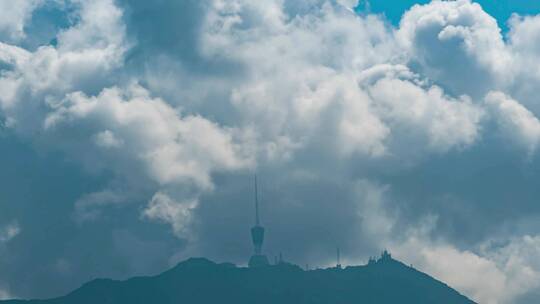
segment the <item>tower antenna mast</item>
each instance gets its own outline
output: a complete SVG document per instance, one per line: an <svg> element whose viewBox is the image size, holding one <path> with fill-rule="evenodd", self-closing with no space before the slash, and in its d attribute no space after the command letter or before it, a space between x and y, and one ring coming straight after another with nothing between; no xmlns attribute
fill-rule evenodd
<svg viewBox="0 0 540 304"><path fill-rule="evenodd" d="M260 226L259 212L258 195L258 189L257 176L255 173L255 180L254 178L255 188L255 210L256 222L256 226Z"/></svg>
<svg viewBox="0 0 540 304"><path fill-rule="evenodd" d="M340 249L341 248L337 247L337 266L335 267L340 268L341 268L340 257Z"/></svg>

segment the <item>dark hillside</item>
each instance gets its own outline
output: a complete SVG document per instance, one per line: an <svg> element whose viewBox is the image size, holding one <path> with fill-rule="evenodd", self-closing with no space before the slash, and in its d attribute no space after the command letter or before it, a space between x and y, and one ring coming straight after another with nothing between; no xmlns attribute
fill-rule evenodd
<svg viewBox="0 0 540 304"><path fill-rule="evenodd" d="M346 303L375 303L379 304L392 303L439 304L474 303L443 283L394 259L381 259L364 266L348 267L344 269L333 268L305 271L294 265L285 263L261 268L240 268L230 264L217 264L202 258L193 258L179 264L172 269L157 276L133 278L126 281L116 281L103 279L91 281L68 295L56 299L24 301L0 301L3 304L27 303L56 304L116 304L157 303L161 304L196 303L274 304L331 303L335 304Z"/></svg>

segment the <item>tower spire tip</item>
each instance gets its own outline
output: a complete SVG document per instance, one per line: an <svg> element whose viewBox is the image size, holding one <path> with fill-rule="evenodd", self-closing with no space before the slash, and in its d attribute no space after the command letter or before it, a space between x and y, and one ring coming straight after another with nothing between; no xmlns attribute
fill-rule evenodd
<svg viewBox="0 0 540 304"><path fill-rule="evenodd" d="M259 213L258 196L258 188L257 175L256 173L254 177L255 189L255 214L256 226L259 226L260 224Z"/></svg>

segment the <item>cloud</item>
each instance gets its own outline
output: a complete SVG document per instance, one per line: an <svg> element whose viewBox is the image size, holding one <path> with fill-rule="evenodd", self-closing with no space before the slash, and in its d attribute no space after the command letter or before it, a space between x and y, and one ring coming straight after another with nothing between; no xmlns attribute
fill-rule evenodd
<svg viewBox="0 0 540 304"><path fill-rule="evenodd" d="M193 217L192 212L196 208L198 201L175 202L169 195L158 191L153 197L141 214L144 219L157 220L171 225L175 234L180 237L185 238L189 238L191 235L189 228Z"/></svg>
<svg viewBox="0 0 540 304"><path fill-rule="evenodd" d="M205 55L230 54L229 60L239 63L246 68L248 76L244 82L232 90L231 103L250 121L259 121L256 131L260 141L274 142L275 138L284 136L300 144L296 149L307 146L313 141L320 141L322 136L333 143L339 155L357 154L377 157L389 154L401 154L401 147L392 147L393 133L398 133L395 137L409 137L407 132L401 133L403 124L408 124L413 133L423 132L427 129L428 134L409 138L416 144L421 141L421 147L427 151L447 151L454 147L465 147L474 143L480 135L479 128L482 109L475 106L464 96L459 103L445 95L441 88L428 86L423 76L415 75L407 66L387 64L403 62L394 33L381 19L371 16L361 18L337 5L326 3L308 17L296 15L288 19L281 14L273 14L272 22L250 23L254 15L268 13L255 6L214 6L208 17L202 48ZM454 132L457 125L464 127L461 132ZM372 81L374 77L385 78L377 82ZM388 69L401 70L392 74Z"/></svg>
<svg viewBox="0 0 540 304"><path fill-rule="evenodd" d="M459 249L450 244L439 241L434 242L427 240L424 236L412 235L404 243L393 245L392 249L397 256L411 262L415 268L425 271L467 295L480 303L498 304L503 303L515 303L521 297L539 288L538 280L540 273L540 268L530 259L538 255L539 249L536 237L527 236L517 237L506 241L503 246L496 246L492 248L485 248L477 252Z"/></svg>
<svg viewBox="0 0 540 304"><path fill-rule="evenodd" d="M12 41L17 41L25 37L25 25L34 10L45 1L40 0L24 0L22 1L2 1L0 4L0 39Z"/></svg>
<svg viewBox="0 0 540 304"><path fill-rule="evenodd" d="M232 90L231 101L249 125L250 121L260 121L255 130L261 143L277 143L277 139L284 137L305 146L322 132L336 139L335 146L345 154L356 153L380 156L384 151L383 141L389 131L370 110L369 100L364 92L357 85L351 62L359 68L384 61L391 48L391 38L383 22L377 19L363 20L339 6L325 4L317 13L306 17L294 16L290 19L285 17L285 12L268 15L268 8L247 4L235 7L213 6L204 29L202 49L204 55L229 54L228 60L236 62L245 68L248 78ZM378 41L371 46L369 40ZM269 19L264 22L251 21ZM273 10L282 10L279 6ZM233 9L226 15L228 9Z"/></svg>
<svg viewBox="0 0 540 304"><path fill-rule="evenodd" d="M0 100L5 124L23 137L47 149L60 150L83 164L90 171L96 172L110 170L129 183L145 184L147 180L159 186L177 183L201 189L212 189L210 174L215 171L250 167L250 156L232 137L238 137L234 128L224 128L198 115L186 115L181 119L179 108L175 108L158 98L152 98L147 90L140 85L127 83L123 88L107 85L114 84L124 63L124 55L131 45L126 36L126 28L122 21L123 11L110 0L77 2L77 21L71 27L58 31L55 45L40 46L34 53L13 45L1 44L0 59L10 67L0 78L0 86L6 90ZM104 193L112 193L106 189L89 196L82 197L76 205L79 214L87 214L91 204L93 217L97 214L95 207L117 199L104 199ZM109 167L111 161L118 166Z"/></svg>
<svg viewBox="0 0 540 304"><path fill-rule="evenodd" d="M95 137L95 141L96 145L106 148L118 148L122 146L123 145L123 141L122 140L117 138L110 130L105 130L105 131L98 133Z"/></svg>
<svg viewBox="0 0 540 304"><path fill-rule="evenodd" d="M116 205L128 202L129 197L126 193L126 191L116 191L109 189L100 191L87 194L80 197L75 203L75 210L74 215L77 220L84 222L84 221L93 220L97 219L102 213L100 208L104 206L111 205Z"/></svg>
<svg viewBox="0 0 540 304"><path fill-rule="evenodd" d="M431 150L441 152L446 152L453 148L461 149L474 144L480 136L480 128L483 111L480 107L475 106L467 96L460 99L455 99L445 95L442 89L436 86L425 88L409 80L390 77L386 77L378 81L368 89L370 95L373 100L379 116L391 127L395 138L403 141L406 137L413 143L421 143ZM401 151L403 147L399 147L395 150Z"/></svg>
<svg viewBox="0 0 540 304"><path fill-rule="evenodd" d="M417 63L422 73L451 92L456 95L467 94L475 98L481 97L494 87L504 86L506 81L510 79L508 74L512 61L511 55L508 51L504 42L499 28L495 19L482 10L481 6L468 0L456 1L434 1L427 5L416 5L403 15L397 34L400 41L412 61Z"/></svg>
<svg viewBox="0 0 540 304"><path fill-rule="evenodd" d="M528 110L525 106L501 92L491 92L486 97L486 103L498 125L506 140L514 142L525 149L530 156L535 153L540 137L540 122L535 115Z"/></svg>
<svg viewBox="0 0 540 304"><path fill-rule="evenodd" d="M439 279L478 302L493 304L512 303L540 287L537 282L540 275L540 264L536 262L540 251L540 237L528 235L515 236L508 238L492 238L481 243L473 249L462 249L440 237L432 237L439 224L437 215L429 215L414 223L403 223L399 209L395 209L392 203L392 188L388 185L383 185L360 179L356 184L357 213L361 220L360 232L369 237L362 240L365 246L371 243L380 248L388 248L397 258L411 263L414 267Z"/></svg>
<svg viewBox="0 0 540 304"><path fill-rule="evenodd" d="M8 291L4 289L0 289L0 300L6 300L15 298L8 292Z"/></svg>
<svg viewBox="0 0 540 304"><path fill-rule="evenodd" d="M488 241L481 246L481 252L495 262L499 268L507 274L506 283L506 290L508 291L502 298L509 303L539 288L540 266L537 261L540 254L540 236L536 235L525 235L517 237L513 237L509 239L503 240L496 239Z"/></svg>
<svg viewBox="0 0 540 304"><path fill-rule="evenodd" d="M386 238L392 234L395 224L395 218L396 214L390 214L387 211L388 206L387 195L391 188L387 185L380 185L368 180L360 180L355 183L355 194L358 205L357 213L361 220L361 230L364 235L378 246L382 243L381 240Z"/></svg>
<svg viewBox="0 0 540 304"><path fill-rule="evenodd" d="M44 122L44 129L49 133L59 137L67 150L73 148L79 150L80 157L95 165L100 163L99 158L113 160L119 165L115 170L131 170L130 163L137 163L142 171L141 175L146 176L161 185L176 183L192 183L203 188L211 187L210 173L215 170L226 170L242 168L249 165L249 156L242 154L241 148L233 139L233 130L227 130L199 116L190 115L182 117L179 112L160 99L151 98L148 91L136 84L123 91L118 88L105 89L97 96L91 97L79 92L71 93L48 114ZM110 145L103 145L102 141L79 142L81 138L103 137L103 134L114 134L115 142L124 142L120 150L111 149ZM74 134L71 140L67 141L63 131L73 127L84 132L80 134ZM85 147L86 153L81 150L81 145Z"/></svg>
<svg viewBox="0 0 540 304"><path fill-rule="evenodd" d="M15 221L11 223L4 226L0 228L0 243L4 243L8 242L14 238L19 234L21 230L19 224Z"/></svg>
<svg viewBox="0 0 540 304"><path fill-rule="evenodd" d="M540 74L534 69L529 68L539 63L540 57L540 49L532 41L537 38L540 32L540 16L521 16L514 14L509 21L510 29L508 36L509 46L514 58L510 73L514 74L515 76L512 82L512 86L508 93L509 93L537 115L540 110L537 99L534 94L536 88L540 82Z"/></svg>
<svg viewBox="0 0 540 304"><path fill-rule="evenodd" d="M122 13L110 0L100 0L89 2L83 2L79 11L78 22L74 26L59 32L57 36L57 47L49 45L40 47L33 52L11 45L0 44L2 53L0 57L10 68L0 76L0 85L5 93L0 99L0 105L4 117L16 131L29 137L41 128L41 124L46 114L47 105L50 100L60 99L64 98L65 94L83 89L88 92L99 92L104 84L108 83L107 77L117 68L121 66L123 55L127 48L123 25L121 21Z"/></svg>

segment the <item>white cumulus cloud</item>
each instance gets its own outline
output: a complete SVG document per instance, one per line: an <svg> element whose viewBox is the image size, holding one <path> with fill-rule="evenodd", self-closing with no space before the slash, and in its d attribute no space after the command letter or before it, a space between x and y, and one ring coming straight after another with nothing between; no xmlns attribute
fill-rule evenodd
<svg viewBox="0 0 540 304"><path fill-rule="evenodd" d="M523 105L501 92L492 92L486 96L486 103L504 136L508 141L516 143L525 149L529 155L532 155L536 150L540 137L540 122L536 116Z"/></svg>
<svg viewBox="0 0 540 304"><path fill-rule="evenodd" d="M0 1L0 39L5 40L16 41L25 37L25 24L30 18L33 11L40 5L44 3L44 0L30 0L8 1Z"/></svg>

